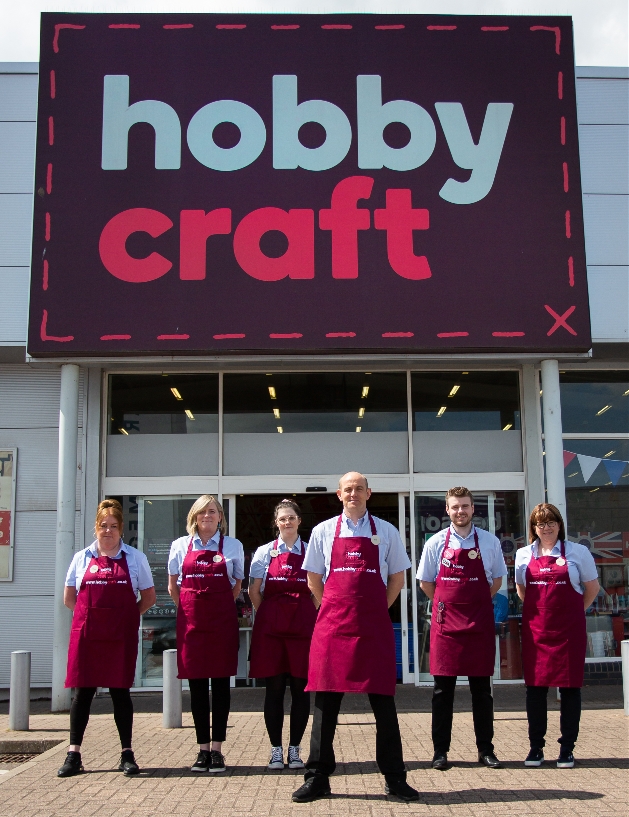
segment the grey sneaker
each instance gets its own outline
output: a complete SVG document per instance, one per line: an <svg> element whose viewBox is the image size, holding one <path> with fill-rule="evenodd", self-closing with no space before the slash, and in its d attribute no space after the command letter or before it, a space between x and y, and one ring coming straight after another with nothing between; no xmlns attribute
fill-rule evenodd
<svg viewBox="0 0 629 817"><path fill-rule="evenodd" d="M274 746L271 750L271 755L270 760L267 767L270 770L284 770L283 750L283 746Z"/></svg>
<svg viewBox="0 0 629 817"><path fill-rule="evenodd" d="M289 745L288 750L288 765L289 769L302 769L306 767L303 761L300 756L300 746L295 746Z"/></svg>

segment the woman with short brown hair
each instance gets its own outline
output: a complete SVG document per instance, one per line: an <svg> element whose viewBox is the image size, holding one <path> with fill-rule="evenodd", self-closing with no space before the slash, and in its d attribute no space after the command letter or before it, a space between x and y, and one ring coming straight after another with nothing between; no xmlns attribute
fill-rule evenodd
<svg viewBox="0 0 629 817"><path fill-rule="evenodd" d="M585 612L599 592L599 586L594 559L586 547L566 540L564 521L558 509L550 503L540 503L533 509L529 522L529 545L516 551L515 578L518 595L523 602L522 633L522 653L530 747L524 766L540 766L544 761L543 751L547 726L547 693L550 686L559 687L561 696L560 751L557 768L570 768L574 766L573 752L579 729L586 646L586 631Z"/></svg>
<svg viewBox="0 0 629 817"><path fill-rule="evenodd" d="M155 603L156 597L152 575L146 556L122 542L123 524L122 508L118 500L108 499L99 503L95 524L96 541L74 556L67 574L64 592L64 605L74 611L68 653L68 666L65 686L76 688L70 714L70 746L65 762L57 773L59 777L69 777L82 772L81 745L89 718L91 703L98 687L109 687L122 750L119 769L127 776L139 773L131 746L133 719L133 709L130 693L137 661L140 616Z"/></svg>

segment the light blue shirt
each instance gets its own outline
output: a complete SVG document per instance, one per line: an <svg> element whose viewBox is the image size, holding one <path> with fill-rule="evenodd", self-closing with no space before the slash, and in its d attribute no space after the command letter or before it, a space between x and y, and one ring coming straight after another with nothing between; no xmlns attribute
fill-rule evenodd
<svg viewBox="0 0 629 817"><path fill-rule="evenodd" d="M573 588L582 595L584 591L583 582L599 579L594 559L588 548L581 544L565 541L565 554L570 581ZM538 539L535 542L517 550L515 558L515 582L522 586L526 586L526 570L531 559L538 556ZM550 555L555 556L561 556L560 542L557 542Z"/></svg>
<svg viewBox="0 0 629 817"><path fill-rule="evenodd" d="M133 591L137 594L138 590L145 590L154 587L154 581L148 561L145 554L123 543L117 555L110 558L119 559L125 554ZM92 558L98 558L97 543L96 541L85 549L75 554L68 570L65 582L65 586L74 586L79 593L82 581Z"/></svg>
<svg viewBox="0 0 629 817"><path fill-rule="evenodd" d="M256 578L260 578L263 580L259 591L263 592L266 582L266 577L271 559L271 552L274 548L275 540L257 548L257 549L251 561L249 575L250 579ZM301 554L302 550L302 541L299 536L296 542L289 548L279 536L277 550L282 553L290 551L292 553ZM304 549L308 544L303 544Z"/></svg>
<svg viewBox="0 0 629 817"><path fill-rule="evenodd" d="M377 534L380 538L379 549L379 562L382 579L386 586L388 576L410 568L411 564L397 528L388 522L373 516ZM312 532L303 565L305 570L322 575L325 582L329 574L332 548L338 515L316 526ZM372 534L367 512L355 525L343 512L339 537L363 536L371 538Z"/></svg>
<svg viewBox="0 0 629 817"><path fill-rule="evenodd" d="M235 585L236 581L244 579L244 552L242 543L237 539L224 535L223 544L223 555L225 559L228 578L232 587ZM187 553L190 540L190 534L177 539L172 542L168 561L168 571L170 575L178 575L177 585L181 585L183 562ZM193 535L193 550L201 550L218 551L220 536L218 529L214 536L204 546L198 534Z"/></svg>
<svg viewBox="0 0 629 817"><path fill-rule="evenodd" d="M467 537L461 538L455 531L451 524L450 527L440 531L428 539L424 546L416 576L417 580L434 583L438 573L446 538L447 531L450 530L449 547L455 550L462 548L469 549L475 547L474 530L477 534L483 565L488 582L491 586L493 580L507 575L507 570L500 543L497 537L485 530L472 526L470 533Z"/></svg>

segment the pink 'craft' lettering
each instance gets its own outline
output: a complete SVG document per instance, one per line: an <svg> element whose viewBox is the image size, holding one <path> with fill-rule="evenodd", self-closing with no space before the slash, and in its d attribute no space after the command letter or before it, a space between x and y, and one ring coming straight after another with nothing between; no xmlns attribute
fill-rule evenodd
<svg viewBox="0 0 629 817"><path fill-rule="evenodd" d="M402 277L411 280L418 280L430 278L432 273L426 256L418 256L413 253L413 230L427 230L429 226L429 211L425 209L412 209L411 189L386 189L386 209L376 209L374 213L374 224L376 229L387 231L387 251L389 263L395 272Z"/></svg>
<svg viewBox="0 0 629 817"><path fill-rule="evenodd" d="M243 270L252 277L262 281L278 281L287 277L293 279L311 279L315 276L314 255L314 211L310 209L292 209L288 211L273 207L256 209L242 219L235 231L233 245L235 258ZM266 256L260 249L260 239L268 231L280 231L288 238L288 248L282 256L275 258Z"/></svg>
<svg viewBox="0 0 629 817"><path fill-rule="evenodd" d="M99 251L102 263L110 273L121 280L133 283L142 283L154 280L166 274L172 268L172 262L156 252L151 253L148 257L141 259L132 258L126 251L126 241L133 232L145 232L155 239L173 226L173 222L161 212L145 208L134 208L122 212L113 217L104 227L99 242Z"/></svg>
<svg viewBox="0 0 629 817"><path fill-rule="evenodd" d="M335 186L331 198L331 208L319 210L319 227L324 230L330 230L332 235L332 277L338 279L352 279L358 277L358 230L369 230L371 221L370 210L356 207L358 199L366 199L370 197L374 182L373 178L365 176L353 176L344 179Z"/></svg>
<svg viewBox="0 0 629 817"><path fill-rule="evenodd" d="M231 208L218 208L207 213L203 210L182 210L180 216L180 279L185 280L203 280L206 276L206 250L207 240L210 236L222 234L229 234L231 230Z"/></svg>

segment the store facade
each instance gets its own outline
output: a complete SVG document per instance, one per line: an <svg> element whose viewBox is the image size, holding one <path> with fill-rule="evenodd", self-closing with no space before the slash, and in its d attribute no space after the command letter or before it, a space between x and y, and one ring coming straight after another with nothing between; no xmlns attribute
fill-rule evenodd
<svg viewBox="0 0 629 817"><path fill-rule="evenodd" d="M33 649L36 685L48 686L62 655L63 612L55 601L55 556L62 551L54 514L61 503L72 520L63 541L75 550L91 542L94 509L101 497L120 497L125 509L126 541L146 552L154 572L159 602L143 618L136 686L161 686L161 652L174 645L174 610L166 591L166 556L171 541L182 533L188 507L200 493L216 493L224 503L230 534L242 539L247 556L271 537L270 518L274 501L294 495L304 510L302 533L338 511L338 475L353 468L366 474L373 492L370 511L398 525L415 566L427 538L446 524L443 495L451 485L467 485L475 494L475 523L499 536L510 572L497 603L497 682L520 680L518 603L513 582L514 551L525 543L528 512L545 497L566 509L570 537L591 547L604 588L588 614L588 664L613 671L629 608L629 420L627 204L627 70L577 69L576 96L565 111L564 136L579 133L581 181L567 221L561 200L562 242L573 240L570 251L544 233L542 242L560 269L584 279L550 282L540 307L547 320L524 325L527 299L535 304L548 267L526 248L539 225L527 225L521 243L522 211L509 218L498 255L487 249L487 234L479 243L480 262L466 276L460 255L471 250L474 231L499 221L501 202L468 221L439 223L439 202L430 205L430 230L423 224L411 174L354 162L309 203L298 185L328 172L302 170L296 187L281 168L282 184L255 191L253 204L229 198L232 175L211 170L219 191L203 203L192 194L200 165L184 155L185 195L171 213L162 202L176 189L160 184L175 168L158 170L156 142L141 143L142 126L128 130L129 167L137 160L156 165L127 180L120 168L97 174L95 200L110 197L113 206L89 205L69 173L72 140L60 146L73 120L72 105L60 109L66 66L85 58L68 43L86 29L63 27L48 14L40 72L37 168L33 184L37 66L7 66L0 77L7 118L0 124L0 136L12 153L1 180L3 302L7 304L0 370L0 449L16 453L2 483L13 490L11 579L0 584L0 608L10 617L26 597L28 613L12 633L0 633L2 650ZM89 221L111 224L117 214L149 208L175 224L174 213L229 206L234 214L234 256L246 274L227 290L220 271L236 269L218 242L229 231L206 227L208 281L192 268L199 258L188 253L190 292L185 291L183 223L199 216L178 216L179 234L155 245L130 231L94 272L80 232ZM429 607L409 570L400 600L393 609L400 683L428 683ZM374 198L353 192L358 280L333 268L348 257L334 254L334 231L321 213L336 206L329 192L349 178L375 177ZM236 224L271 204L289 208L320 207L312 254L286 221L258 226L258 248L268 262L238 252ZM387 245L396 238L392 226L384 230L390 192L403 190L414 189L403 261ZM507 151L507 185L497 163L496 196L535 195L513 175L517 163ZM241 654L237 682L246 683L251 610L245 593L240 602ZM152 279L131 262L155 258L155 250L177 270ZM77 413L73 431L59 427L59 405ZM405 287L435 283L442 263L445 281L424 296ZM24 364L28 279L31 283L29 356ZM123 48L115 75L137 75ZM521 253L527 258L520 272L507 279L504 271ZM160 100L157 85L129 100ZM370 207L377 230L365 229L360 213ZM260 18L242 17L228 25L255 28ZM181 25L221 25L210 14ZM62 470L74 440L76 471ZM290 274L315 258L312 277ZM246 99L268 125L265 103ZM562 71L568 97L571 50ZM444 142L430 159L442 167ZM430 266L432 281L422 277L422 256ZM99 14L71 22L89 27ZM276 265L294 250L291 268ZM33 264L27 246L33 222ZM574 144L569 167L580 163ZM398 125L408 112L397 108ZM458 263L448 268L449 250Z"/></svg>

